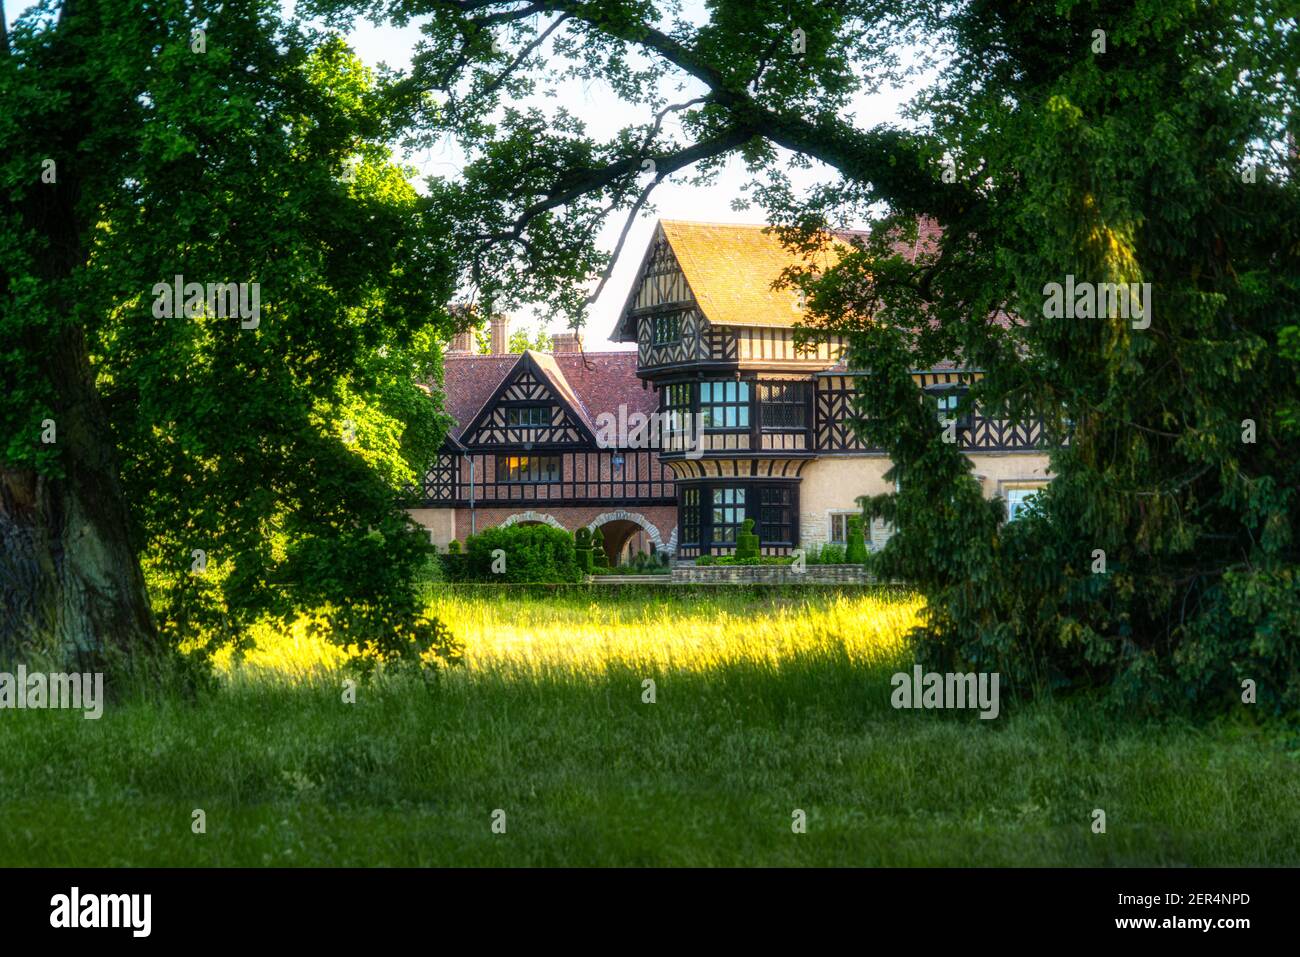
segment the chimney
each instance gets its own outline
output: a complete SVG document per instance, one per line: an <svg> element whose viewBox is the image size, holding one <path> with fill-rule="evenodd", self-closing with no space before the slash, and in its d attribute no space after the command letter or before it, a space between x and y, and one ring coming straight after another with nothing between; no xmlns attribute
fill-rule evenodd
<svg viewBox="0 0 1300 957"><path fill-rule="evenodd" d="M493 314L490 321L490 353L497 355L509 353L509 316Z"/></svg>
<svg viewBox="0 0 1300 957"><path fill-rule="evenodd" d="M580 353L582 349L582 338L580 333L571 330L551 335L552 345L551 354L574 353Z"/></svg>
<svg viewBox="0 0 1300 957"><path fill-rule="evenodd" d="M471 354L474 350L474 338L472 330L466 330L455 334L450 341L447 354Z"/></svg>

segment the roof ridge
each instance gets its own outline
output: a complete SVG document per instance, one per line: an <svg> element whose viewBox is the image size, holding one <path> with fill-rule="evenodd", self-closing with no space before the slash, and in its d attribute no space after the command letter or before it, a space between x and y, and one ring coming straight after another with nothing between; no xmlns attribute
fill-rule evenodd
<svg viewBox="0 0 1300 957"><path fill-rule="evenodd" d="M774 224L770 223L734 223L705 220L695 220L662 218L657 222L681 225L691 225L748 229L765 229L772 228Z"/></svg>

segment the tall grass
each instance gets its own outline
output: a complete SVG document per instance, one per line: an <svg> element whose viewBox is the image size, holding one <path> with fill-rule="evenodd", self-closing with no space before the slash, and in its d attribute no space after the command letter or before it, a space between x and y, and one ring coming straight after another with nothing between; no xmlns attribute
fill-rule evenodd
<svg viewBox="0 0 1300 957"><path fill-rule="evenodd" d="M0 711L0 864L779 865L1204 865L1300 863L1300 773L1285 730L1113 720L1084 700L1005 707L1000 719L891 709L889 675L911 659L901 637L920 607L913 595L862 591L463 589L434 596L432 606L466 643L467 662L430 685L394 676L358 686L355 704L344 703L342 655L304 633L258 633L256 651L220 662L222 689L192 702L165 697L115 704L98 723L67 713ZM498 807L508 814L507 834L493 834L490 814ZM1095 807L1107 811L1107 834L1090 831ZM808 813L808 833L791 833L795 808ZM207 834L191 832L192 812L206 811Z"/></svg>

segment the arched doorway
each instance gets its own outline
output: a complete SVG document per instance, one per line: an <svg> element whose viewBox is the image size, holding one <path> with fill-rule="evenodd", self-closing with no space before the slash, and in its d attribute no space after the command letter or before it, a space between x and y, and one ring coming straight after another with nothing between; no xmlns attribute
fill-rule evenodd
<svg viewBox="0 0 1300 957"><path fill-rule="evenodd" d="M636 539L645 539L644 530L636 523L626 520L616 520L600 526L595 532L603 537L603 546L611 566L628 564L638 552L644 551L644 545Z"/></svg>
<svg viewBox="0 0 1300 957"><path fill-rule="evenodd" d="M620 510L597 516L588 526L594 535L599 534L603 540L603 546L612 566L629 563L635 556L647 552L656 553L665 549L658 529L643 516L636 513Z"/></svg>

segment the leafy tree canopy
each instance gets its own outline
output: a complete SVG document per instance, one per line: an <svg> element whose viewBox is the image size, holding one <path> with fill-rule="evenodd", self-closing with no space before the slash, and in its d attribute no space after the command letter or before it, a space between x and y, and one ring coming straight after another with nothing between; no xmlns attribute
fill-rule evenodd
<svg viewBox="0 0 1300 957"><path fill-rule="evenodd" d="M168 638L232 639L255 617L325 604L347 609L348 633L390 651L420 644L409 580L428 544L399 508L399 493L417 483L447 427L436 396L418 384L437 380L455 272L437 213L410 186L410 171L394 165L387 145L403 121L368 72L337 38L282 20L277 4L258 0L209 5L168 0L145 7L108 0L47 1L22 15L0 45L0 277L0 377L6 384L0 424L5 623L0 638L25 641L34 629L82 652L152 645L157 624ZM235 283L256 314L231 315L221 300L165 301L178 275L183 283ZM154 611L141 601L140 566L146 571ZM57 424L56 441L42 441L44 421Z"/></svg>

